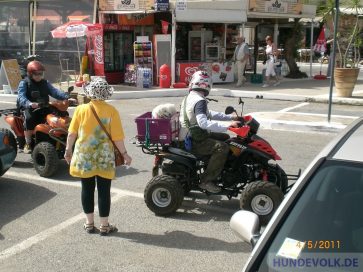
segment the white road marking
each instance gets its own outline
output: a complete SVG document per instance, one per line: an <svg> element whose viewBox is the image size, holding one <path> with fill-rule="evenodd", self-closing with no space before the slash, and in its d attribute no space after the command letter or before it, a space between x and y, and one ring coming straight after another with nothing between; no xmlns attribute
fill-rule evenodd
<svg viewBox="0 0 363 272"><path fill-rule="evenodd" d="M8 101L1 101L1 104L9 104L16 105L16 102Z"/></svg>
<svg viewBox="0 0 363 272"><path fill-rule="evenodd" d="M64 229L81 220L85 219L84 213L81 213L57 225L47 229L11 247L6 249L0 253L0 261L4 260L21 252L42 241L60 232ZM126 196L124 195L118 194L111 198L111 202L115 202L122 197ZM99 209L95 208L95 213L97 213Z"/></svg>
<svg viewBox="0 0 363 272"><path fill-rule="evenodd" d="M310 104L306 102L302 103L301 103L295 106L283 109L277 112L287 112L297 108L299 108Z"/></svg>
<svg viewBox="0 0 363 272"><path fill-rule="evenodd" d="M48 238L60 232L70 226L85 218L84 213L81 213L57 225L47 229L15 245L0 252L0 261L4 260L22 252L28 249L32 246L43 241ZM75 187L81 187L80 182L69 182L59 181L51 179L40 177L36 175L20 173L13 171L9 170L4 176L5 177L19 180L20 179L30 181L37 180L43 182ZM111 199L111 203L115 203L123 197L129 197L144 198L143 194L127 190L124 190L115 188L111 188L111 192L115 194ZM199 207L209 211L213 211L221 213L230 214L234 212L234 210L220 207L213 207L208 204L198 203ZM189 207L193 207L193 204L186 202L183 206ZM97 205L95 208L95 213L99 212Z"/></svg>

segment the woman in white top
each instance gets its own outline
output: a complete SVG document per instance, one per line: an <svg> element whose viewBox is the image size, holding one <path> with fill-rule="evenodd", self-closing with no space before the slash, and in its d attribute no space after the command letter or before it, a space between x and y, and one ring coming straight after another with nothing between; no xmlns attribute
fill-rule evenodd
<svg viewBox="0 0 363 272"><path fill-rule="evenodd" d="M275 77L275 82L272 86L278 86L280 83L276 74L275 69L274 62L275 64L275 58L277 55L277 49L275 45L272 41L272 37L270 36L266 36L266 43L267 43L265 52L267 57L266 62L266 71L265 75L266 77L266 81L264 85L261 87L266 87L270 86L270 78L271 76Z"/></svg>

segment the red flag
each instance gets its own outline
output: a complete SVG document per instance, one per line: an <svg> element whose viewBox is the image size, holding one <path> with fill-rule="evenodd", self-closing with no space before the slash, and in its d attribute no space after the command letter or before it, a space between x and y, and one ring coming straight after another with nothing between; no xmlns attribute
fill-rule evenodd
<svg viewBox="0 0 363 272"><path fill-rule="evenodd" d="M162 32L163 34L167 34L168 33L168 29L169 23L167 21L161 20Z"/></svg>
<svg viewBox="0 0 363 272"><path fill-rule="evenodd" d="M326 50L326 46L325 31L324 27L323 27L314 46L314 51L320 53L324 53Z"/></svg>

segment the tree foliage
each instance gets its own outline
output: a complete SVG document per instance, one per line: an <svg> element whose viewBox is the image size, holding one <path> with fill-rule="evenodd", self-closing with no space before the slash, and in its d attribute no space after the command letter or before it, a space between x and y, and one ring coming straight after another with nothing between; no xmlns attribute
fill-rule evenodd
<svg viewBox="0 0 363 272"><path fill-rule="evenodd" d="M286 76L286 77L291 78L303 78L307 77L307 73L301 72L296 62L297 55L297 51L301 46L302 35L301 28L301 24L298 19L295 19L292 28L291 28L285 31L289 31L288 32L286 36L287 37L285 41L284 42L284 51L285 59L289 68L289 72Z"/></svg>

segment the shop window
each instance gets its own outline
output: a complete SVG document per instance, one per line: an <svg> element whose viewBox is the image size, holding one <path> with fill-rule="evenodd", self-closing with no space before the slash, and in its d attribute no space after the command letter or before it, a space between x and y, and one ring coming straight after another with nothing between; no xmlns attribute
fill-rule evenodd
<svg viewBox="0 0 363 272"><path fill-rule="evenodd" d="M28 1L24 2L13 2L1 2L0 5L0 60L7 59L18 59L19 62L23 55L27 53L28 49L29 33L29 29L28 25L29 17L28 7L29 5Z"/></svg>

